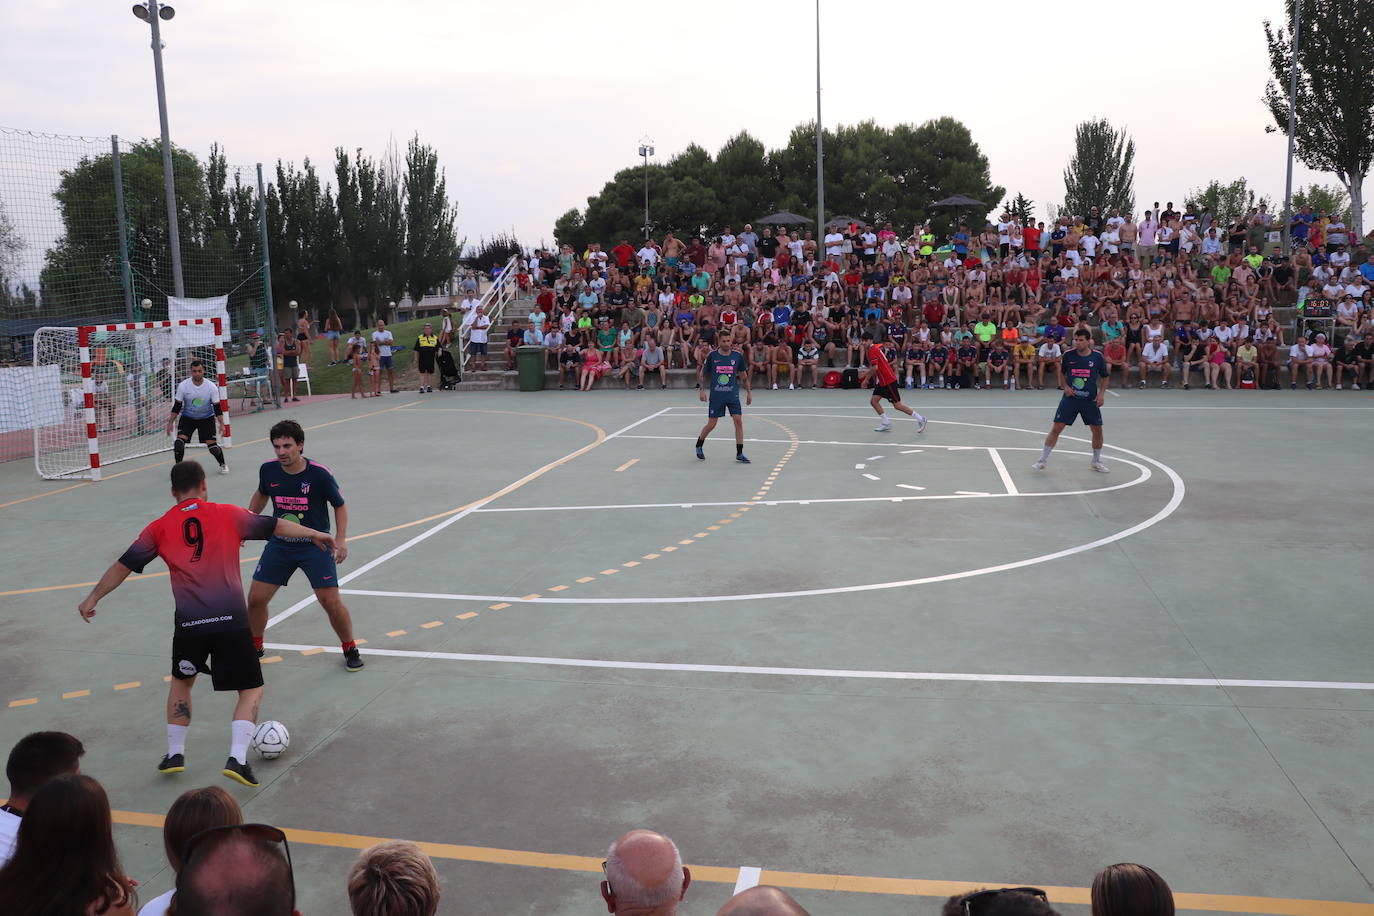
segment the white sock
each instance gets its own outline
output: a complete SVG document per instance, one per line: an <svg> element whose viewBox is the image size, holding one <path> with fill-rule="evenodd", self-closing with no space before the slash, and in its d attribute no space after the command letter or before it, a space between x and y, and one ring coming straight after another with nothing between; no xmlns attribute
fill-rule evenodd
<svg viewBox="0 0 1374 916"><path fill-rule="evenodd" d="M881 413L880 416L881 425L885 426L890 426L891 421L886 413Z"/></svg>
<svg viewBox="0 0 1374 916"><path fill-rule="evenodd" d="M1040 460L1043 462L1047 462L1054 446L1045 445L1043 446Z"/></svg>
<svg viewBox="0 0 1374 916"><path fill-rule="evenodd" d="M247 749L256 726L254 722L245 720L232 720L231 725L231 744L230 755L240 764L246 763Z"/></svg>
<svg viewBox="0 0 1374 916"><path fill-rule="evenodd" d="M917 412L913 411L910 415L911 419L919 423L924 421L925 419L922 415Z"/></svg>
<svg viewBox="0 0 1374 916"><path fill-rule="evenodd" d="M167 732L168 756L179 754L184 754L186 737L188 730L188 726L171 724L166 724Z"/></svg>
<svg viewBox="0 0 1374 916"><path fill-rule="evenodd" d="M1101 464L1101 449L1092 449L1092 464Z"/></svg>

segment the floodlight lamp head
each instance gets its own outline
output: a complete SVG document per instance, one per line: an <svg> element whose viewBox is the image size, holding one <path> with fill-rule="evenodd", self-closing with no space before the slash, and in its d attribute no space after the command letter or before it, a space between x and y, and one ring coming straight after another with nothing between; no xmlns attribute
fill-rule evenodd
<svg viewBox="0 0 1374 916"><path fill-rule="evenodd" d="M137 3L132 6L132 13L138 18L146 22L150 17L149 11L145 3Z"/></svg>
<svg viewBox="0 0 1374 916"><path fill-rule="evenodd" d="M164 5L160 7L159 13L159 17L164 20L171 20L175 15L175 11L173 7Z"/></svg>

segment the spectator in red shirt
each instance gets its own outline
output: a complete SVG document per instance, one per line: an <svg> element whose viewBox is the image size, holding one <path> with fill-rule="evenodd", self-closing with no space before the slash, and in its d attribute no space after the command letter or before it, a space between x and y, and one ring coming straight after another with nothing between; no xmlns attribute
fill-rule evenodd
<svg viewBox="0 0 1374 916"><path fill-rule="evenodd" d="M636 249L627 242L629 241L623 239L620 243L612 249L611 253L620 269L623 270L629 268L636 255Z"/></svg>

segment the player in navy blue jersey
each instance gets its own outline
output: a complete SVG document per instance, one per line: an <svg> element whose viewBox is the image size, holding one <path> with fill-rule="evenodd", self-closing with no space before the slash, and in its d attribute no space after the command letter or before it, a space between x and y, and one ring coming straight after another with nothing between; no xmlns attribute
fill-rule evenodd
<svg viewBox="0 0 1374 916"><path fill-rule="evenodd" d="M353 635L351 617L340 595L336 564L346 560L347 512L342 495L330 470L303 456L304 432L298 423L284 419L273 426L268 434L277 458L260 466L258 486L250 498L248 509L255 514L270 504L274 515L325 532L330 530L329 509L332 505L337 529L333 552L307 549L311 546L294 538L275 537L269 541L253 574L248 597L249 622L259 656L263 650L262 642L268 621L268 604L279 588L287 584L296 570L304 571L340 642L347 671L361 670L363 663Z"/></svg>
<svg viewBox="0 0 1374 916"><path fill-rule="evenodd" d="M742 379L746 389L746 403L752 405L752 385L747 361L743 353L733 350L733 331L726 327L718 333L718 347L703 358L698 371L698 385L701 401L708 402L708 421L699 434L695 449L697 458L705 460L704 445L705 439L715 427L719 418L729 412L735 429L736 461L746 464L751 462L743 453L743 432L742 409L739 397L739 386Z"/></svg>
<svg viewBox="0 0 1374 916"><path fill-rule="evenodd" d="M1065 426L1071 425L1080 417L1091 430L1092 442L1092 470L1106 474L1110 470L1100 461L1103 444L1103 421L1101 412L1109 379L1109 373L1105 358L1092 348L1091 332L1084 327L1074 331L1074 347L1061 358L1060 382L1064 393L1055 414L1052 428L1046 438L1040 458L1032 465L1035 470L1046 469L1049 456Z"/></svg>

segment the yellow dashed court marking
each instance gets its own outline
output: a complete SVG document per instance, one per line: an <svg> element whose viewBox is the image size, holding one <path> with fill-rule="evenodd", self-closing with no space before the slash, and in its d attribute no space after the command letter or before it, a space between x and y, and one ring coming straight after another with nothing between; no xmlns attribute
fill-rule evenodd
<svg viewBox="0 0 1374 916"><path fill-rule="evenodd" d="M606 569L601 571L600 575L604 576L608 576L616 574L619 570L613 568L611 569Z"/></svg>
<svg viewBox="0 0 1374 916"><path fill-rule="evenodd" d="M283 657L279 655L273 655L261 659L261 664L269 664L279 662L283 660Z"/></svg>
<svg viewBox="0 0 1374 916"><path fill-rule="evenodd" d="M81 690L66 692L62 694L62 699L70 699L90 696L91 692L88 688L84 690Z"/></svg>
<svg viewBox="0 0 1374 916"><path fill-rule="evenodd" d="M662 548L661 547L661 551L665 553L675 552L678 548L674 546L666 546Z"/></svg>
<svg viewBox="0 0 1374 916"><path fill-rule="evenodd" d="M172 679L170 675L164 675L163 677L163 681L169 683Z"/></svg>
<svg viewBox="0 0 1374 916"><path fill-rule="evenodd" d="M489 607L490 610L500 610L512 606L508 603L503 603L505 602L491 605Z"/></svg>
<svg viewBox="0 0 1374 916"><path fill-rule="evenodd" d="M113 690L120 691L140 687L142 682L137 681L115 684Z"/></svg>
<svg viewBox="0 0 1374 916"><path fill-rule="evenodd" d="M547 591L554 592L559 592L567 589L569 586L561 584L560 585L554 586L547 589Z"/></svg>
<svg viewBox="0 0 1374 916"><path fill-rule="evenodd" d="M443 625L443 621L436 620L425 623L421 625L422 629L430 629L441 626Z"/></svg>
<svg viewBox="0 0 1374 916"><path fill-rule="evenodd" d="M542 595L539 593L532 593L521 597L521 600L527 601L539 598Z"/></svg>
<svg viewBox="0 0 1374 916"><path fill-rule="evenodd" d="M589 582L594 581L594 577L582 577L575 580L578 584L584 584Z"/></svg>
<svg viewBox="0 0 1374 916"><path fill-rule="evenodd" d="M623 564L622 565L623 568L633 568L641 565L640 561L630 561Z"/></svg>
<svg viewBox="0 0 1374 916"><path fill-rule="evenodd" d="M678 541L678 544L683 545L689 545L695 542L693 539L686 539Z"/></svg>
<svg viewBox="0 0 1374 916"><path fill-rule="evenodd" d="M386 633L387 636L392 638L401 636L406 635L407 630L402 629L391 631Z"/></svg>
<svg viewBox="0 0 1374 916"><path fill-rule="evenodd" d="M478 616L478 612L468 612L456 616L456 619L463 620L467 620Z"/></svg>
<svg viewBox="0 0 1374 916"><path fill-rule="evenodd" d="M326 650L316 647L303 650L301 654L304 656L309 656L322 653Z"/></svg>
<svg viewBox="0 0 1374 916"><path fill-rule="evenodd" d="M35 696L31 698L28 698L11 701L8 704L8 708L13 708L34 705L39 701Z"/></svg>
<svg viewBox="0 0 1374 916"><path fill-rule="evenodd" d="M716 525L712 525L707 527L707 531L715 531L720 530L720 525L718 524Z"/></svg>
<svg viewBox="0 0 1374 916"><path fill-rule="evenodd" d="M615 472L623 472L639 461L639 458L633 458L623 464L615 469Z"/></svg>
<svg viewBox="0 0 1374 916"><path fill-rule="evenodd" d="M642 557L643 560L653 560L659 558L661 554L655 553L651 553Z"/></svg>

